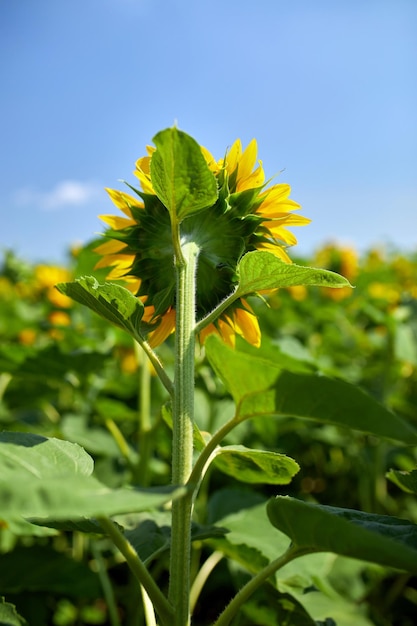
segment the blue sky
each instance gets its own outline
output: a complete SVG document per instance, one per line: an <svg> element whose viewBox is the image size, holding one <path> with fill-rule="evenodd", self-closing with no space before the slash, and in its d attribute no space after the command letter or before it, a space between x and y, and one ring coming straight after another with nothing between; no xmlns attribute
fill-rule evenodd
<svg viewBox="0 0 417 626"><path fill-rule="evenodd" d="M238 136L245 145L255 136L267 175L292 185L292 198L303 205L302 213L313 220L310 226L294 229L300 243L294 251L306 255L328 240L355 245L361 250L383 243L410 250L417 248L417 2L413 0L257 0L35 0L0 1L1 143L0 181L2 189L0 248L11 248L28 260L61 261L71 243L87 242L103 229L97 215L114 212L103 187L122 188L120 178L133 182L133 164L158 131L176 123L219 158Z"/></svg>

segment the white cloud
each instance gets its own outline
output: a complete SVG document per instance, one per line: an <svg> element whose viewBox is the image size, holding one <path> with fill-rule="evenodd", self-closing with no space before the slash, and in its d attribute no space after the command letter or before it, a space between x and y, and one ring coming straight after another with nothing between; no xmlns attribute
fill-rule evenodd
<svg viewBox="0 0 417 626"><path fill-rule="evenodd" d="M64 180L59 182L49 191L44 192L28 188L24 188L18 191L14 195L14 199L17 204L21 206L25 206L30 205L39 207L41 210L50 211L58 210L68 207L80 206L84 205L103 194L103 188L97 184L92 182L85 182L74 180Z"/></svg>

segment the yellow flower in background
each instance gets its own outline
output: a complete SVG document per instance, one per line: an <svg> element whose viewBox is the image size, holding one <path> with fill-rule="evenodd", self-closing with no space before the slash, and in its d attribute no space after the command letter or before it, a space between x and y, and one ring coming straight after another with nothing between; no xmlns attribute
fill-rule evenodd
<svg viewBox="0 0 417 626"><path fill-rule="evenodd" d="M69 315L65 312L63 311L52 311L48 316L48 321L54 326L69 326L71 323L71 319Z"/></svg>
<svg viewBox="0 0 417 626"><path fill-rule="evenodd" d="M38 290L44 292L49 301L55 306L59 308L68 308L72 306L72 300L67 296L59 292L55 287L56 283L65 282L72 280L72 274L68 269L56 266L42 265L35 266L35 279Z"/></svg>
<svg viewBox="0 0 417 626"><path fill-rule="evenodd" d="M330 243L322 247L315 255L314 262L317 266L340 274L346 278L352 283L355 279L358 273L359 261L357 252L354 248L347 246L341 246L337 244ZM352 289L349 287L343 287L339 289L322 288L322 292L328 297L333 300L338 301L342 300L352 295Z"/></svg>
<svg viewBox="0 0 417 626"><path fill-rule="evenodd" d="M286 184L277 184L267 188L262 163L257 160L257 147L255 139L243 151L241 141L237 140L223 159L217 160L203 147L202 152L218 183L219 195L215 205L187 217L181 224L181 236L196 242L200 250L197 275L197 320L202 319L233 291L237 281L236 266L245 253L255 250L268 250L285 262L291 263L285 248L296 244L297 240L288 227L305 225L311 221L295 212L301 207L290 198L290 187ZM136 162L135 174L140 184L140 190L131 187L136 196L107 188L111 200L124 216L105 215L100 217L110 228L104 233L107 240L95 250L102 257L95 267L109 267L108 280L124 280L128 288L144 302L145 310L144 321L152 326L148 339L152 346L159 345L175 328L175 281L171 225L168 211L155 194L151 178L151 161L155 148L147 147L148 154ZM214 323L205 328L199 337L202 342L209 333L217 333L230 345L234 345L236 335L240 335L251 344L260 346L260 332L257 319L246 300L242 299L235 303Z"/></svg>
<svg viewBox="0 0 417 626"><path fill-rule="evenodd" d="M19 331L18 335L18 339L19 343L23 345L30 346L34 344L36 340L37 334L35 329L31 328L26 328Z"/></svg>

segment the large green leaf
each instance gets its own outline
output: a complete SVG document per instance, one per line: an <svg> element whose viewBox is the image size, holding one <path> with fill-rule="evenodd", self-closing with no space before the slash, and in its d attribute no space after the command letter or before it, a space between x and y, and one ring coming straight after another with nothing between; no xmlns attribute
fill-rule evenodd
<svg viewBox="0 0 417 626"><path fill-rule="evenodd" d="M0 492L1 512L7 520L21 517L32 518L39 524L42 518L52 518L56 520L76 520L82 517L111 516L118 514L148 510L158 507L174 498L183 495L185 489L166 488L147 490L138 490L130 488L111 489L105 486L92 476L93 462L90 456L77 444L24 433L0 433Z"/></svg>
<svg viewBox="0 0 417 626"><path fill-rule="evenodd" d="M209 336L206 342L206 350L209 361L233 397L238 406L238 419L242 420L254 417L270 416L274 415L295 417L333 424L410 444L417 444L417 432L412 426L384 407L359 388L340 380L314 374L291 372L283 370L273 362L231 349L214 336Z"/></svg>
<svg viewBox="0 0 417 626"><path fill-rule="evenodd" d="M358 511L308 503L285 496L279 496L268 501L267 510L269 518L274 527L284 533L291 539L293 546L307 552L331 552L345 556L373 562L382 565L417 573L417 525L402 519L386 516L370 514Z"/></svg>
<svg viewBox="0 0 417 626"><path fill-rule="evenodd" d="M216 451L216 455L214 463L222 472L233 477L242 482L258 484L288 484L294 476L300 469L298 463L291 458L283 454L260 450L250 449L240 445L219 447Z"/></svg>
<svg viewBox="0 0 417 626"><path fill-rule="evenodd" d="M56 286L59 291L76 301L86 306L108 321L125 330L132 336L136 338L140 333L140 324L143 314L144 307L141 301L137 298L128 290L122 286L111 283L99 284L97 280L91 276L77 278L75 282L61 283Z"/></svg>
<svg viewBox="0 0 417 626"><path fill-rule="evenodd" d="M251 573L256 573L287 550L290 543L289 539L284 533L280 532L269 523L266 511L266 503L254 504L254 492L225 489L216 493L210 500L208 508L209 519L224 528L227 532L224 537L209 540L210 544L216 549L221 551L229 558L239 563ZM337 624L341 626L370 626L371 622L361 615L362 608L342 598L330 585L327 576L334 562L334 556L329 554L312 553L288 563L276 573L278 590L295 596L295 602L301 604L315 620L337 615ZM215 512L224 509L225 515L210 515L215 499ZM298 621L288 621L289 624L298 624Z"/></svg>
<svg viewBox="0 0 417 626"><path fill-rule="evenodd" d="M160 200L169 211L172 223L178 224L187 216L213 205L217 201L218 192L215 177L209 168L198 143L190 136L174 127L159 132L153 139L157 149L152 156L150 172L152 184L156 194Z"/></svg>
<svg viewBox="0 0 417 626"><path fill-rule="evenodd" d="M326 270L300 266L286 263L268 251L252 251L243 256L237 268L239 279L236 295L240 296L264 290L303 285L340 288L350 286L349 280L333 272Z"/></svg>

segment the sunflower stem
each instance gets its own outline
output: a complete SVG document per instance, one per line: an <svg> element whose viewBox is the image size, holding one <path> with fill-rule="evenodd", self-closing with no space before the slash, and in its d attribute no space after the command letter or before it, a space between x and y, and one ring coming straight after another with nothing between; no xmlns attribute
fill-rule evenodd
<svg viewBox="0 0 417 626"><path fill-rule="evenodd" d="M176 301L176 352L173 406L173 442L172 465L172 482L176 485L183 485L187 483L192 469L193 444L194 395L195 318L196 314L196 270L199 249L194 242L186 242L181 247L181 255L176 255L175 260L177 286ZM170 570L169 599L174 608L175 626L188 626L190 622L190 566L191 544L191 522L193 495L190 491L186 496L173 502L172 509L172 530Z"/></svg>
<svg viewBox="0 0 417 626"><path fill-rule="evenodd" d="M217 305L212 311L199 321L196 325L196 335L198 335L205 327L214 322L226 311L228 307L236 301L240 296L238 289L237 287L233 292Z"/></svg>

